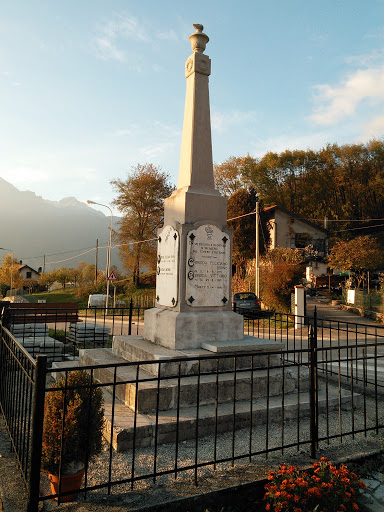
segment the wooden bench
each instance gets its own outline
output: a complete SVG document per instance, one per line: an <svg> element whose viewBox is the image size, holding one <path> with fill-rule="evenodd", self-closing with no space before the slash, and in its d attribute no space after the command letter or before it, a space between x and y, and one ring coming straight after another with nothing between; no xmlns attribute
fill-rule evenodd
<svg viewBox="0 0 384 512"><path fill-rule="evenodd" d="M23 324L46 323L70 323L79 321L78 309L78 303L39 303L35 304L17 303L10 303L3 308L3 313L6 318L7 325Z"/></svg>

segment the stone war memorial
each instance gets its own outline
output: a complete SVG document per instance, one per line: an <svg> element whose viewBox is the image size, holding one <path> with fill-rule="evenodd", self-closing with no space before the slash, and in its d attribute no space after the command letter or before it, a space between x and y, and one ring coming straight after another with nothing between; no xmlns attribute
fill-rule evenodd
<svg viewBox="0 0 384 512"><path fill-rule="evenodd" d="M158 230L156 307L145 311L143 336L114 336L112 348L82 350L79 359L80 364L102 365L129 362L145 362L138 371L136 366L123 366L118 369L117 381L129 382L116 388L117 397L122 403L115 404L112 426L111 421L111 407L106 403L107 438L113 430L113 446L120 451L131 448L134 434L136 444L143 446L153 444L155 435L160 443L175 441L175 424L177 415L179 440L195 436L195 429L190 428L199 390L195 375L202 369L213 372L219 360L212 356L230 355L220 359L220 369L226 371L225 382L219 384L221 401L233 403L233 355L253 353L252 364L259 367L266 362L265 351L278 351L269 360L278 362L282 343L244 335L244 321L242 315L232 312L231 291L231 276L232 231L227 226L227 200L214 187L209 96L209 76L211 72L211 60L204 52L209 39L200 24L194 24L195 32L189 38L193 52L185 63L185 76L187 81L179 175L177 189L164 202L164 226ZM200 377L205 386L201 412L205 427L199 428L199 435L209 435L214 427L214 406L217 383L215 375ZM95 377L102 382L113 382L113 369L101 368L95 371ZM242 396L238 395L239 404L243 399L245 409L249 410L249 388L251 379L249 374L240 377L248 383ZM232 415L223 410L219 430L223 431L232 429ZM239 366L250 367L250 357L238 358ZM276 394L281 390L281 372L276 374ZM176 396L179 392L180 403L176 414ZM159 373L162 378L158 397L157 393ZM200 366L199 357L211 356L203 361ZM256 393L263 393L260 387Z"/></svg>
<svg viewBox="0 0 384 512"><path fill-rule="evenodd" d="M243 317L231 311L231 274L232 231L227 227L227 200L216 190L214 185L208 81L211 70L211 59L203 53L209 38L203 31L203 25L194 24L195 32L190 38L193 54L186 60L185 75L187 82L179 174L177 188L170 197L165 200L164 213L164 226L158 233L156 307L145 312L144 329L144 339L167 348L178 351L202 348L212 352L238 350L242 348L261 347L258 339L243 336Z"/></svg>

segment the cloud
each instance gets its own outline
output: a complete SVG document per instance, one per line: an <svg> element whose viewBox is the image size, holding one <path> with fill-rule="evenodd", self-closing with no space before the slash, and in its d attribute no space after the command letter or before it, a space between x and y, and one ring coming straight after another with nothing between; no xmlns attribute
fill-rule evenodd
<svg viewBox="0 0 384 512"><path fill-rule="evenodd" d="M127 15L119 14L115 14L114 19L107 22L99 29L99 34L94 40L97 56L103 60L115 60L121 62L127 61L129 54L128 50L126 49L127 41L135 41L149 43L151 39L145 27L141 25L137 19Z"/></svg>
<svg viewBox="0 0 384 512"><path fill-rule="evenodd" d="M384 54L384 49L376 49L371 52L372 53L345 57L345 63L360 67L366 67L370 66L371 67L379 65L383 62Z"/></svg>
<svg viewBox="0 0 384 512"><path fill-rule="evenodd" d="M212 129L221 132L228 130L231 126L256 122L260 117L256 112L252 111L244 112L236 110L223 113L216 111L213 112L211 117Z"/></svg>
<svg viewBox="0 0 384 512"><path fill-rule="evenodd" d="M176 33L173 29L171 29L165 32L158 32L157 34L157 38L161 40L178 41L179 39Z"/></svg>
<svg viewBox="0 0 384 512"><path fill-rule="evenodd" d="M170 152L175 151L176 147L176 142L160 142L158 143L145 146L140 149L140 152L147 161L152 161L150 160L156 159Z"/></svg>
<svg viewBox="0 0 384 512"><path fill-rule="evenodd" d="M256 157L261 157L270 151L280 153L288 149L293 150L319 149L323 147L329 142L333 142L334 141L329 139L330 135L328 131L324 132L319 132L302 135L300 134L295 134L289 135L283 134L273 137L265 139L261 139L251 142L251 148L252 146L251 154Z"/></svg>
<svg viewBox="0 0 384 512"><path fill-rule="evenodd" d="M126 129L118 129L114 131L111 135L114 137L125 137L133 135L135 133L134 129L130 128Z"/></svg>
<svg viewBox="0 0 384 512"><path fill-rule="evenodd" d="M363 142L369 139L375 138L379 138L383 137L384 133L384 115L381 115L374 118L368 123L364 125L363 130L363 134L359 139Z"/></svg>
<svg viewBox="0 0 384 512"><path fill-rule="evenodd" d="M126 58L125 52L118 49L114 42L106 37L100 37L95 40L97 48L97 53L99 58L103 60L115 60L121 62L125 62Z"/></svg>
<svg viewBox="0 0 384 512"><path fill-rule="evenodd" d="M354 114L357 108L363 101L368 100L375 106L383 102L384 98L384 66L372 68L362 70L358 70L351 74L338 86L331 86L326 84L315 86L315 103L317 104L310 119L319 125L333 125Z"/></svg>

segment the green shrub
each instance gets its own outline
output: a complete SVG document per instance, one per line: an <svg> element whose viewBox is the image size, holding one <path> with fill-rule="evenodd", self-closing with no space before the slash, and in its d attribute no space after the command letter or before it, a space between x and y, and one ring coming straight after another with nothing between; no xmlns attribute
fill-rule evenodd
<svg viewBox="0 0 384 512"><path fill-rule="evenodd" d="M58 383L53 385L54 390L47 393L45 401L42 449L42 469L52 474L58 474L60 466L60 458L62 461L62 471L66 473L66 468L74 463L84 465L93 458L102 450L102 436L104 420L103 397L101 389L90 387L91 381L90 375L84 370L69 372L66 384L65 378L61 378ZM65 419L63 449L61 453L63 414ZM65 383L68 389L55 389L65 387Z"/></svg>

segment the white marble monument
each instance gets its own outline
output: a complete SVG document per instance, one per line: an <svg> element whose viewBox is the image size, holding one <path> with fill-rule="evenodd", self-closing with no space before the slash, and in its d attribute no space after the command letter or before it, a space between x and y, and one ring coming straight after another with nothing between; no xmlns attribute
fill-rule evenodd
<svg viewBox="0 0 384 512"><path fill-rule="evenodd" d="M155 343L174 350L201 347L204 343L243 340L243 318L231 311L231 262L232 232L227 227L227 200L214 187L208 79L211 69L211 60L203 53L209 38L203 31L203 25L194 24L195 32L189 37L194 53L186 60L185 73L187 84L178 186L172 195L165 200L164 225L158 232L156 307L145 312L144 327L144 338Z"/></svg>

